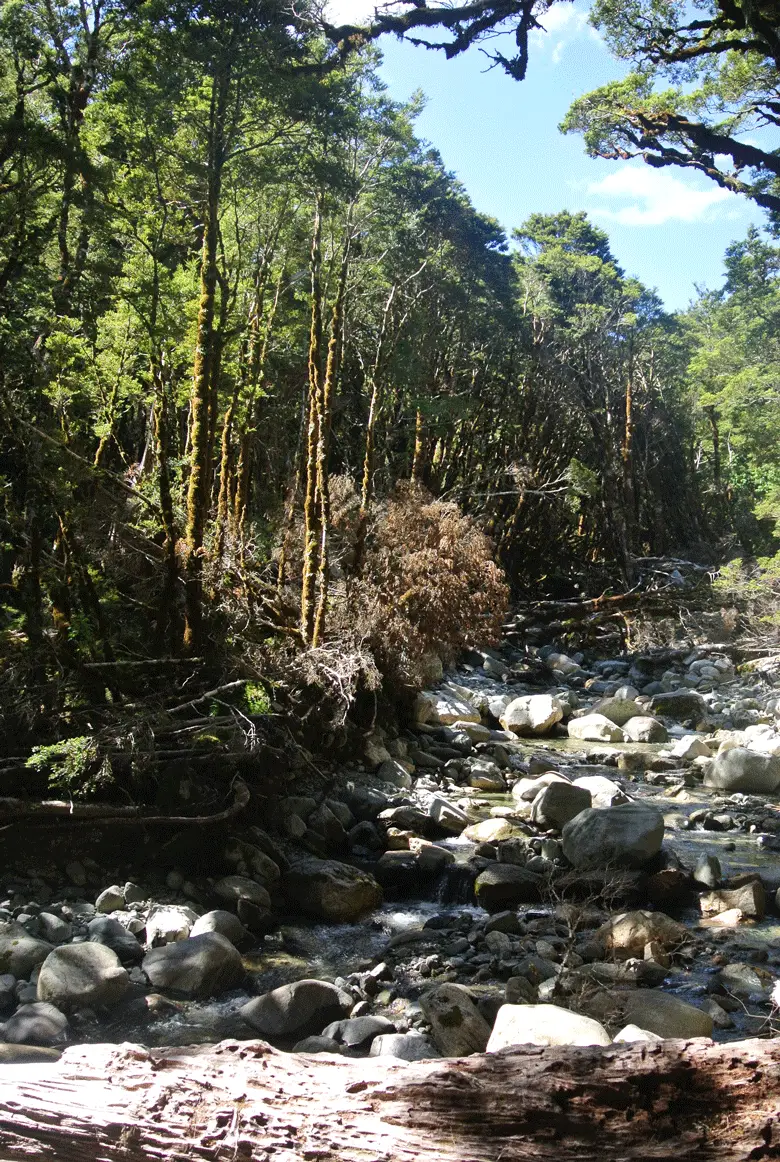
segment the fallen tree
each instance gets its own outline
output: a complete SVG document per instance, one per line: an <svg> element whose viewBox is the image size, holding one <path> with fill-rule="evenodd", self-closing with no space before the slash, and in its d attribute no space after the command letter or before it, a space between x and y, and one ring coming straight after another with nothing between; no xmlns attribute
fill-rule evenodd
<svg viewBox="0 0 780 1162"><path fill-rule="evenodd" d="M780 1157L780 1040L753 1040L723 1045L697 1040L619 1046L545 1049L527 1046L494 1055L405 1064L384 1057L365 1060L281 1053L260 1041L225 1041L218 1045L154 1050L128 1045L83 1045L67 1049L58 1062L0 1067L0 1158L97 1162L235 1162L240 1159L268 1162L419 1162L531 1162L683 1160L737 1162Z"/></svg>

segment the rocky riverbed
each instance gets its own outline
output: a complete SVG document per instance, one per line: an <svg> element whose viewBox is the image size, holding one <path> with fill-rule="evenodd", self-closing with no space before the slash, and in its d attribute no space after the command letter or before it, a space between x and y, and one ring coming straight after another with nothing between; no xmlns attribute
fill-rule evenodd
<svg viewBox="0 0 780 1162"><path fill-rule="evenodd" d="M135 860L109 869L85 857L64 863L46 858L45 846L0 878L0 1056L6 1061L55 1052L69 1041L132 1041L158 1045L260 1036L287 1050L406 1058L457 1055L519 1043L569 1044L696 1036L730 1039L773 1033L780 962L780 849L778 692L771 660L745 667L728 642L605 658L539 645L539 627L520 619L501 650L469 655L461 667L418 697L407 728L368 735L361 762L268 803L263 823L234 828L204 860L221 874L201 874L193 851L171 870Z"/></svg>

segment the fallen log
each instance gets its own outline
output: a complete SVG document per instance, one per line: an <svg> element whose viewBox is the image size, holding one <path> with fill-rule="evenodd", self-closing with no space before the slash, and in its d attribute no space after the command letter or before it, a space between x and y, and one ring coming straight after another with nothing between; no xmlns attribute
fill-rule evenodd
<svg viewBox="0 0 780 1162"><path fill-rule="evenodd" d="M224 1041L218 1045L148 1050L136 1046L85 1045L68 1048L55 1063L0 1066L0 1161L59 1159L63 1162L251 1162L523 1162L643 1162L647 1160L739 1162L780 1157L780 1040L755 1040L718 1046L702 1039L622 1046L542 1049L528 1045L493 1055L404 1064L385 1057L364 1060L280 1053L261 1041Z"/></svg>
<svg viewBox="0 0 780 1162"><path fill-rule="evenodd" d="M185 816L144 814L143 808L136 806L119 806L97 803L75 803L71 801L50 800L37 802L8 798L0 799L0 833L12 824L30 826L47 829L97 825L164 826L209 826L229 820L244 810L250 801L250 792L246 783L237 778L233 782L234 800L228 807L214 814Z"/></svg>

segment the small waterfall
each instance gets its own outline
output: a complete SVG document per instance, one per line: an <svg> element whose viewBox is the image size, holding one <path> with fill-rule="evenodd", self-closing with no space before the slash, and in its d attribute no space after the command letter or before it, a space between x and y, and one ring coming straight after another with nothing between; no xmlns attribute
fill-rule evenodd
<svg viewBox="0 0 780 1162"><path fill-rule="evenodd" d="M453 863L445 866L438 880L436 887L436 898L440 904L471 904L475 903L474 887L477 871L467 864L459 863Z"/></svg>

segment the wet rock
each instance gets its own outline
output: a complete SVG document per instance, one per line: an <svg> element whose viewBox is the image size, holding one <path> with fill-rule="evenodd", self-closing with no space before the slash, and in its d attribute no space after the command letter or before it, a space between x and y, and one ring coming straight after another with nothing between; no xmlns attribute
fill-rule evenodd
<svg viewBox="0 0 780 1162"><path fill-rule="evenodd" d="M491 1027L480 1013L468 990L458 984L446 983L423 995L420 1000L420 1006L431 1027L435 1043L443 1055L456 1057L485 1052L491 1033Z"/></svg>
<svg viewBox="0 0 780 1162"><path fill-rule="evenodd" d="M628 797L619 785L605 776L594 775L580 777L574 780L573 786L582 788L588 791L591 797L591 806L600 809L616 806L628 802Z"/></svg>
<svg viewBox="0 0 780 1162"><path fill-rule="evenodd" d="M22 924L15 921L0 922L0 972L10 973L17 978L27 978L32 970L52 952L52 945L48 942L31 937Z"/></svg>
<svg viewBox="0 0 780 1162"><path fill-rule="evenodd" d="M669 737L667 729L663 724L653 717L644 714L629 720L623 727L623 732L626 740L639 743L666 743Z"/></svg>
<svg viewBox="0 0 780 1162"><path fill-rule="evenodd" d="M528 735L542 735L548 733L556 723L563 719L563 707L557 698L549 695L532 695L517 698L507 704L499 720L504 729L521 736Z"/></svg>
<svg viewBox="0 0 780 1162"><path fill-rule="evenodd" d="M560 829L583 810L591 807L591 793L586 788L563 782L552 782L540 792L533 802L531 818L533 822L542 827Z"/></svg>
<svg viewBox="0 0 780 1162"><path fill-rule="evenodd" d="M62 1044L68 1039L68 1022L66 1016L53 1005L43 1001L22 1005L0 1028L0 1040L8 1043L50 1046Z"/></svg>
<svg viewBox="0 0 780 1162"><path fill-rule="evenodd" d="M682 721L686 719L700 719L704 717L706 712L706 706L701 696L691 690L677 690L654 694L650 700L650 710L653 715L657 714L671 718L677 721Z"/></svg>
<svg viewBox="0 0 780 1162"><path fill-rule="evenodd" d="M208 932L156 948L147 953L142 964L142 969L154 987L182 994L188 997L203 999L237 987L243 981L244 971L240 955L234 946L223 936L215 932Z"/></svg>
<svg viewBox="0 0 780 1162"><path fill-rule="evenodd" d="M500 911L518 904L538 901L541 897L543 881L541 877L525 868L510 864L496 863L486 868L475 880L475 893L478 904L489 912Z"/></svg>
<svg viewBox="0 0 780 1162"><path fill-rule="evenodd" d="M463 837L475 843L496 843L514 838L523 837L525 832L507 819L497 818L491 818L469 826L463 832Z"/></svg>
<svg viewBox="0 0 780 1162"><path fill-rule="evenodd" d="M760 880L752 880L730 890L720 888L700 897L700 907L703 915L715 915L737 908L747 917L762 920L766 912L766 892Z"/></svg>
<svg viewBox="0 0 780 1162"><path fill-rule="evenodd" d="M572 718L568 724L568 733L570 738L586 741L594 741L615 743L623 741L624 736L622 729L614 724L611 720L600 714L592 713L579 718Z"/></svg>
<svg viewBox="0 0 780 1162"><path fill-rule="evenodd" d="M491 793L503 793L506 789L506 784L500 769L495 763L484 760L475 760L470 763L468 782L471 787Z"/></svg>
<svg viewBox="0 0 780 1162"><path fill-rule="evenodd" d="M112 885L101 892L95 902L95 907L98 913L106 914L115 911L124 909L125 905L124 890L123 886L117 885Z"/></svg>
<svg viewBox="0 0 780 1162"><path fill-rule="evenodd" d="M468 815L461 809L442 796L435 795L431 798L428 808L428 815L441 830L451 835L459 835L470 823Z"/></svg>
<svg viewBox="0 0 780 1162"><path fill-rule="evenodd" d="M768 972L753 966L741 963L734 963L726 966L712 978L711 986L712 991L724 993L739 998L747 999L755 995L765 994L773 983L773 979Z"/></svg>
<svg viewBox="0 0 780 1162"><path fill-rule="evenodd" d="M722 879L722 872L720 862L716 856L704 854L698 859L693 872L693 879L698 885L712 889L719 887Z"/></svg>
<svg viewBox="0 0 780 1162"><path fill-rule="evenodd" d="M38 1001L46 1001L66 1011L79 1008L108 1006L119 1002L128 990L130 984L127 972L122 966L116 953L104 945L91 942L63 946L52 951L42 965L37 984Z"/></svg>
<svg viewBox="0 0 780 1162"><path fill-rule="evenodd" d="M315 1033L319 1035L327 1025L342 1018L352 1003L352 998L332 984L314 979L306 979L284 985L250 1001L240 1009L240 1015L249 1025L263 1036L272 1039L284 1039L299 1038Z"/></svg>
<svg viewBox="0 0 780 1162"><path fill-rule="evenodd" d="M580 813L563 828L562 839L564 854L575 868L602 867L641 867L660 851L664 832L663 814L655 807L642 803L629 803L603 810L590 808Z"/></svg>
<svg viewBox="0 0 780 1162"><path fill-rule="evenodd" d="M570 1045L608 1045L612 1042L605 1028L597 1021L554 1005L517 1005L505 1004L500 1009L485 1051L492 1053L511 1046L530 1044L545 1046Z"/></svg>
<svg viewBox="0 0 780 1162"><path fill-rule="evenodd" d="M283 879L283 888L289 900L310 916L336 922L350 922L378 907L382 899L382 890L374 877L349 865L335 861L311 858L302 860L292 866Z"/></svg>
<svg viewBox="0 0 780 1162"><path fill-rule="evenodd" d="M382 1016L363 1016L332 1022L323 1029L322 1033L323 1037L331 1038L338 1043L353 1048L366 1047L379 1035L396 1033L396 1027L392 1022Z"/></svg>
<svg viewBox="0 0 780 1162"><path fill-rule="evenodd" d="M196 919L189 934L191 938L210 932L215 932L224 937L237 948L244 948L252 942L251 934L247 930L235 914L222 910L213 910Z"/></svg>
<svg viewBox="0 0 780 1162"><path fill-rule="evenodd" d="M731 792L738 791L757 794L772 793L780 786L780 757L760 754L741 747L736 747L719 754L712 762L704 773L704 786Z"/></svg>
<svg viewBox="0 0 780 1162"><path fill-rule="evenodd" d="M378 1036L371 1042L370 1056L389 1056L403 1061L410 1062L438 1058L440 1055L429 1039L421 1034L412 1032L406 1034L386 1033Z"/></svg>
<svg viewBox="0 0 780 1162"><path fill-rule="evenodd" d="M662 913L637 910L613 917L596 931L594 938L602 943L606 951L612 951L618 958L643 957L646 944L654 944L665 951L678 949L689 940L688 930L681 924Z"/></svg>
<svg viewBox="0 0 780 1162"><path fill-rule="evenodd" d="M197 918L192 909L181 906L157 906L152 909L146 923L146 936L148 946L154 946L184 940L189 937L192 926Z"/></svg>
<svg viewBox="0 0 780 1162"><path fill-rule="evenodd" d="M633 991L609 993L604 999L606 1011L616 1020L632 1024L656 1034L664 1039L675 1038L712 1037L713 1021L709 1013L676 997L658 990L648 989L638 989Z"/></svg>
<svg viewBox="0 0 780 1162"><path fill-rule="evenodd" d="M119 920L108 916L97 916L88 924L88 938L90 942L103 945L112 950L123 963L139 963L143 958L144 952L136 937L121 924Z"/></svg>

